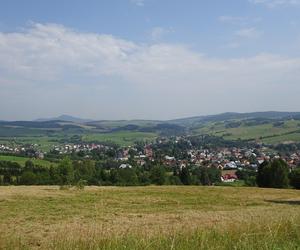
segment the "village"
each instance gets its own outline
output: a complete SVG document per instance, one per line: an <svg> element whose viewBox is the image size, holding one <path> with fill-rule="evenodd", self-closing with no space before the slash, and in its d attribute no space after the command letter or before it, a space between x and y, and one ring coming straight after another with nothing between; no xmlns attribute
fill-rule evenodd
<svg viewBox="0 0 300 250"><path fill-rule="evenodd" d="M147 164L154 164L158 163L170 169L181 169L193 166L195 168L199 167L216 168L222 171L221 182L234 182L238 180L237 171L242 170L257 172L259 165L266 161L270 161L274 159L283 159L287 164L291 171L300 165L300 151L296 151L289 154L282 154L261 144L239 147L210 146L204 147L195 147L187 136L168 137L157 138L155 142L147 143L138 143L135 145L123 147L117 146L110 146L105 143L77 143L79 144L69 143L60 145L56 145L48 152L44 152L38 149L38 144L17 145L11 146L4 144L0 144L0 154L5 155L9 155L22 156L39 159L49 159L50 155L56 155L60 159L65 156L78 157L85 159L98 160L95 156L101 155L102 158L109 159L119 164L119 168L131 168L135 166L142 168Z"/></svg>

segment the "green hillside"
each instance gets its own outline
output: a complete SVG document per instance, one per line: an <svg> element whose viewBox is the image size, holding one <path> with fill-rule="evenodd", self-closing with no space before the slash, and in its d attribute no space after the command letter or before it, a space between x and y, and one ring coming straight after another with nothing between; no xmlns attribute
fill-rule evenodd
<svg viewBox="0 0 300 250"><path fill-rule="evenodd" d="M269 143L273 144L280 143L287 141L292 141L296 142L300 141L300 121L290 120L282 121L279 127L274 120L264 124L252 125L247 124L247 119L246 121L240 120L235 120L230 122L232 124L235 123L235 127L230 127L230 123L226 122L214 122L208 123L204 126L193 130L194 133L199 134L208 134L216 136L220 136L228 140L258 140L265 143Z"/></svg>

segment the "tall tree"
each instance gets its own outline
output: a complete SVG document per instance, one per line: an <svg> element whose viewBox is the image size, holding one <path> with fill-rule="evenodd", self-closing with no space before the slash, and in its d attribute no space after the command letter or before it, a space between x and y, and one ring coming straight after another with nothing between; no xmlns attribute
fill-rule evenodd
<svg viewBox="0 0 300 250"><path fill-rule="evenodd" d="M289 183L288 174L289 174L289 170L287 164L283 160L279 159L276 159L272 161L273 162L263 164L259 166L258 171L257 177L256 179L258 186L262 187L279 188L284 188L288 187Z"/></svg>
<svg viewBox="0 0 300 250"><path fill-rule="evenodd" d="M183 168L182 169L179 174L179 177L181 181L184 185L191 185L191 176L189 170L185 167Z"/></svg>
<svg viewBox="0 0 300 250"><path fill-rule="evenodd" d="M202 185L211 185L211 182L209 176L207 167L203 167L201 168L200 181Z"/></svg>

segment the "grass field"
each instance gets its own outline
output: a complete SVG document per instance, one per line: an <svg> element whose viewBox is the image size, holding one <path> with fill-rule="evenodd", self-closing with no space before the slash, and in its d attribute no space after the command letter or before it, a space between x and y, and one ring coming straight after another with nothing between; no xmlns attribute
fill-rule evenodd
<svg viewBox="0 0 300 250"><path fill-rule="evenodd" d="M0 249L154 249L284 249L300 249L300 192L295 190L286 190L247 188L215 187L196 187L168 186L158 187L154 186L144 187L88 187L84 190L61 190L57 187L42 186L20 187L0 187Z"/></svg>
<svg viewBox="0 0 300 250"><path fill-rule="evenodd" d="M157 134L153 133L140 132L128 131L118 131L120 132L106 133L88 134L83 136L83 141L96 141L103 142L108 141L113 142L121 146L129 146L134 144L134 142L139 141L153 141L157 136Z"/></svg>
<svg viewBox="0 0 300 250"><path fill-rule="evenodd" d="M300 140L300 132L299 121L289 120L290 121L285 121L284 125L279 127L274 127L272 123L266 124L261 125L247 126L243 124L239 127L233 128L226 128L224 123L209 123L205 126L195 131L197 133L204 134L208 134L217 136L221 136L225 139L232 140L242 139L243 140L261 140L262 142L274 144L279 143L286 141L290 141L299 142Z"/></svg>
<svg viewBox="0 0 300 250"><path fill-rule="evenodd" d="M49 167L52 165L56 165L56 163L54 163L44 160L32 158L22 157L14 156L10 156L0 155L0 160L6 161L10 161L19 163L21 166L25 166L25 162L28 160L31 160L34 164L42 166Z"/></svg>

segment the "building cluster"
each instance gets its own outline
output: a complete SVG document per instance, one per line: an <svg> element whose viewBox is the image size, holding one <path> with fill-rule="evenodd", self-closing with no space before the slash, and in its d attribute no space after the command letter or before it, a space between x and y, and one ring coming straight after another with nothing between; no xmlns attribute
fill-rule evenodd
<svg viewBox="0 0 300 250"><path fill-rule="evenodd" d="M37 149L38 144L34 144L18 145L11 146L4 144L0 144L0 153L5 154L18 155L23 156L34 157L39 159L43 159L45 154L45 153Z"/></svg>
<svg viewBox="0 0 300 250"><path fill-rule="evenodd" d="M82 152L90 152L93 150L98 150L96 149L105 150L110 149L110 147L105 145L92 143L83 143L79 144L70 144L58 145L53 147L53 150L59 153L60 154L69 154L75 152L75 153Z"/></svg>

